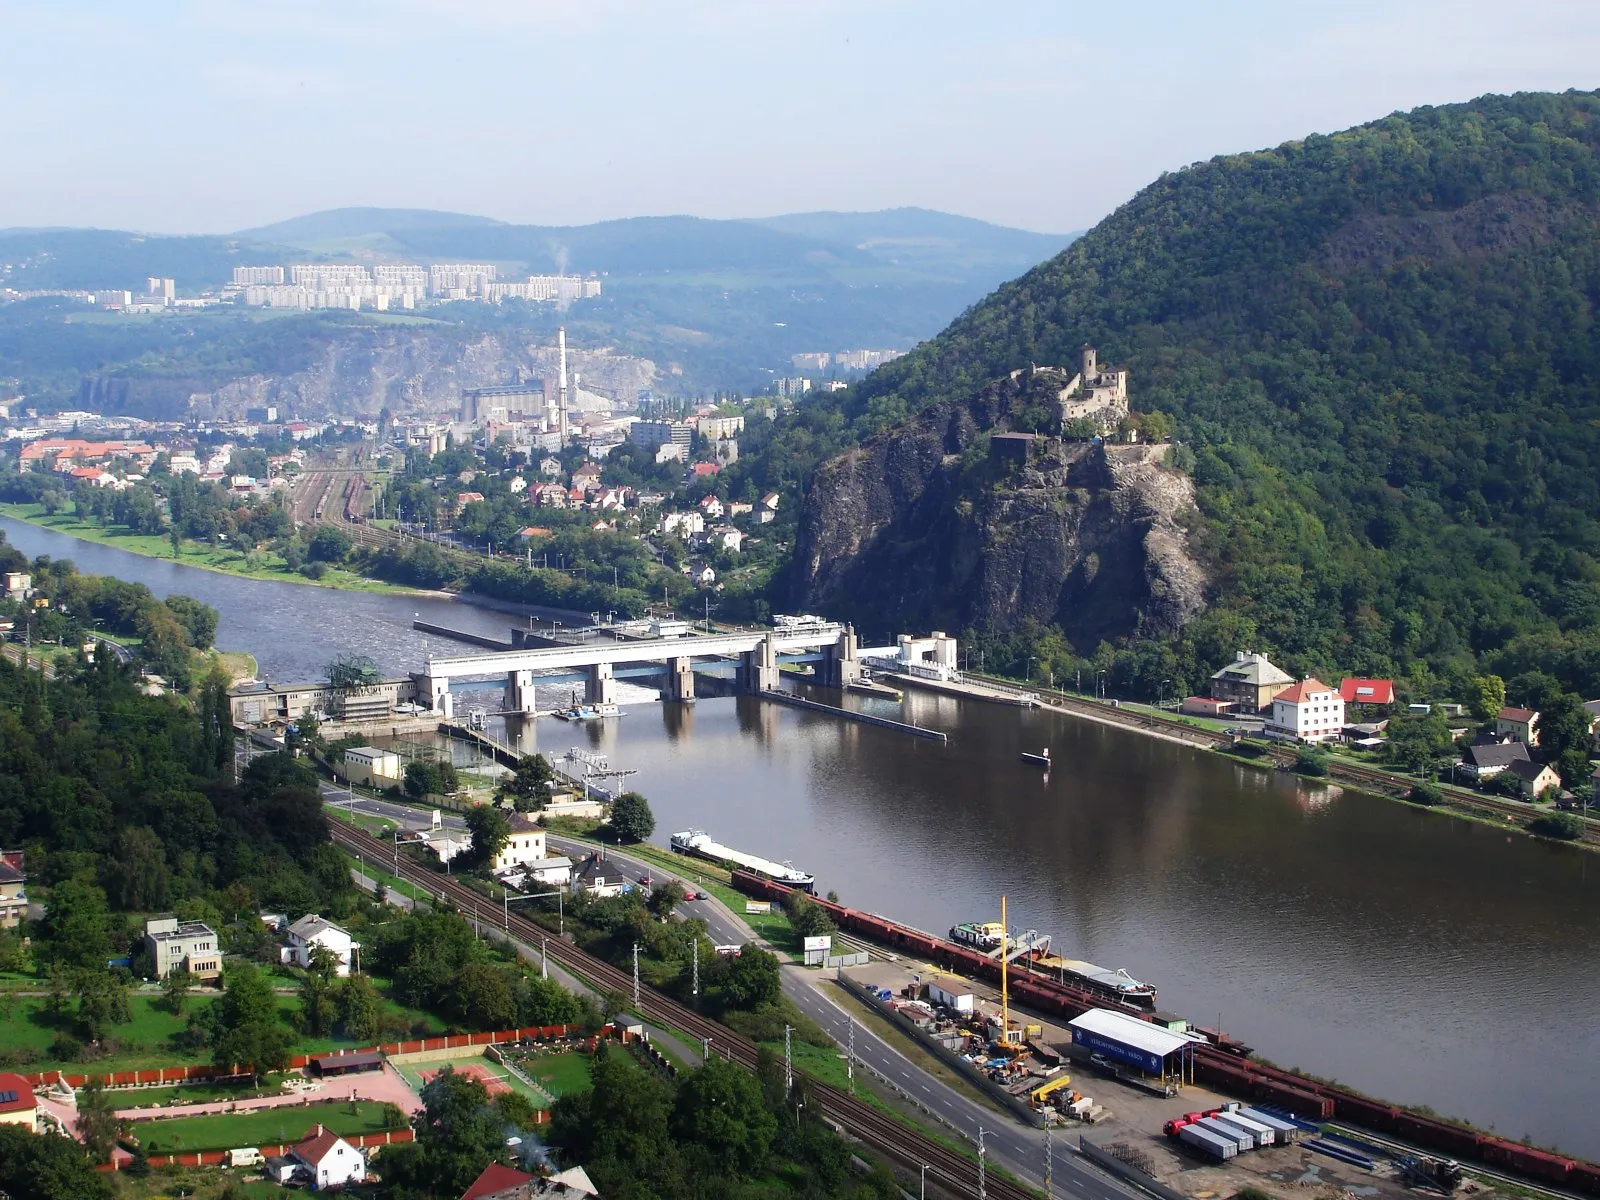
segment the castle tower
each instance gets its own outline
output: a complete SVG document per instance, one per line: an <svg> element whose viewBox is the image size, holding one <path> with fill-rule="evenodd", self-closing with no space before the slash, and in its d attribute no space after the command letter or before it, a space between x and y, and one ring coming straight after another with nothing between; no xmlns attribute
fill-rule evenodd
<svg viewBox="0 0 1600 1200"><path fill-rule="evenodd" d="M1086 344L1081 351L1081 373L1086 384L1097 375L1097 356L1095 348Z"/></svg>

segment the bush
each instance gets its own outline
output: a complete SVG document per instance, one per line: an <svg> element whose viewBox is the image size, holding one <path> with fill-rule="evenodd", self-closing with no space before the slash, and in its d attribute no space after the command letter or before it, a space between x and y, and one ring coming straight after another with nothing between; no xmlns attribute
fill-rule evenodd
<svg viewBox="0 0 1600 1200"><path fill-rule="evenodd" d="M49 1057L53 1060L65 1062L73 1062L80 1061L84 1053L84 1044L76 1038L66 1033L60 1033L53 1039L49 1051Z"/></svg>
<svg viewBox="0 0 1600 1200"><path fill-rule="evenodd" d="M1444 800L1443 792L1436 784L1424 782L1413 785L1406 798L1415 803L1427 806L1435 806Z"/></svg>
<svg viewBox="0 0 1600 1200"><path fill-rule="evenodd" d="M1328 773L1329 754L1310 747L1303 747L1298 752L1293 770L1303 775L1314 777L1325 777Z"/></svg>
<svg viewBox="0 0 1600 1200"><path fill-rule="evenodd" d="M1529 823L1528 829L1537 835L1563 840L1574 841L1582 837L1585 825L1580 818L1570 813L1553 813L1538 817Z"/></svg>

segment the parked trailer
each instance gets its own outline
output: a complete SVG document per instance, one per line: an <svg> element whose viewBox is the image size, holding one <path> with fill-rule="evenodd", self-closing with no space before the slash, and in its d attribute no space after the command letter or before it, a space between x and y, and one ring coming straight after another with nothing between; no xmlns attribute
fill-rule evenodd
<svg viewBox="0 0 1600 1200"><path fill-rule="evenodd" d="M1275 1131L1272 1127L1243 1115L1239 1111L1225 1109L1217 1114L1218 1119L1251 1135L1257 1147L1267 1147L1276 1143Z"/></svg>
<svg viewBox="0 0 1600 1200"><path fill-rule="evenodd" d="M1254 1149L1255 1143L1253 1136L1239 1128L1228 1124L1214 1117L1202 1117L1195 1123L1223 1138L1231 1138L1239 1151L1246 1151Z"/></svg>
<svg viewBox="0 0 1600 1200"><path fill-rule="evenodd" d="M1227 1160L1236 1156L1238 1148L1235 1140L1223 1137L1192 1122L1181 1127L1177 1135L1180 1140L1217 1159Z"/></svg>
<svg viewBox="0 0 1600 1200"><path fill-rule="evenodd" d="M1238 1110L1240 1114L1269 1127L1275 1131L1275 1144L1284 1145L1298 1140L1302 1131L1294 1124L1252 1107L1244 1107Z"/></svg>

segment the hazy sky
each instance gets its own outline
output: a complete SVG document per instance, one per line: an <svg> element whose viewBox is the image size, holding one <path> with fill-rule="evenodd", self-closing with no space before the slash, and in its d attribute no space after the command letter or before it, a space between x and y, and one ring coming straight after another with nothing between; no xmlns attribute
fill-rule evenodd
<svg viewBox="0 0 1600 1200"><path fill-rule="evenodd" d="M1467 99L1485 92L1600 87L1600 3L1595 0L1163 0L1104 2L825 0L165 0L161 3L0 0L0 225L93 225L161 232L225 232L325 208L355 205L443 208L529 223L575 223L638 214L729 216L919 205L1054 233L1088 227L1165 168L1359 123L1402 108Z"/></svg>

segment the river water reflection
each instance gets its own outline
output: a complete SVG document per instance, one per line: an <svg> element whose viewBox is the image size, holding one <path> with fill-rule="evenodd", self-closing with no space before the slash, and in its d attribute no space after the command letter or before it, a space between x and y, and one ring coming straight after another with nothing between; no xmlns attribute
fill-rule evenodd
<svg viewBox="0 0 1600 1200"><path fill-rule="evenodd" d="M640 772L628 782L651 797L661 844L675 829L702 827L728 843L808 868L847 902L938 932L958 921L995 918L1004 892L1015 923L1054 934L1058 950L1128 971L1161 987L1161 1006L1227 1029L1276 1062L1301 1067L1395 1101L1423 1105L1595 1158L1600 1147L1600 859L1361 795L1258 772L1223 758L1078 720L909 693L909 717L950 733L948 747L748 699L706 699L692 707L636 705L620 720L576 726L544 721L520 732L526 746L556 752L580 743ZM511 618L465 605L268 584L176 567L5 521L7 538L27 552L71 556L80 567L195 595L219 609L222 648L251 650L274 679L315 678L334 654L356 649L397 673L460 647L411 632L412 615L503 637ZM1057 765L1047 779L1018 757L1047 744Z"/></svg>

